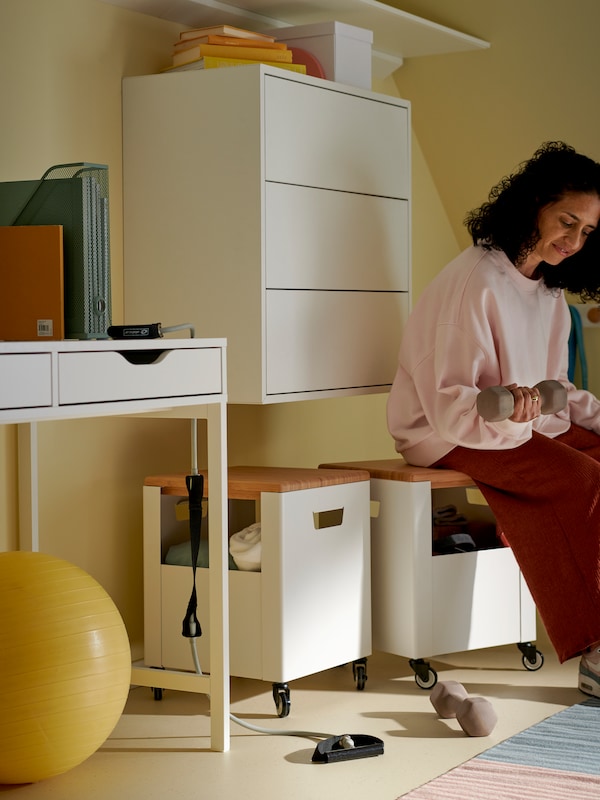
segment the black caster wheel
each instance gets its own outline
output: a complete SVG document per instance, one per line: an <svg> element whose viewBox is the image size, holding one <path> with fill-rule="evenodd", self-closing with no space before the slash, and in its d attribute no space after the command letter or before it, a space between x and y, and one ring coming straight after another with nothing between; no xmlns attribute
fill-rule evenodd
<svg viewBox="0 0 600 800"><path fill-rule="evenodd" d="M278 717L283 718L289 716L291 705L289 685L282 683L273 683L273 697L277 712Z"/></svg>
<svg viewBox="0 0 600 800"><path fill-rule="evenodd" d="M544 656L539 650L535 650L535 657L532 662L527 656L523 655L522 662L525 668L530 671L537 671L543 666L544 662Z"/></svg>
<svg viewBox="0 0 600 800"><path fill-rule="evenodd" d="M368 679L366 666L367 662L366 657L353 662L352 666L354 679L356 683L356 688L360 691L364 690L367 679Z"/></svg>
<svg viewBox="0 0 600 800"><path fill-rule="evenodd" d="M536 648L535 644L529 642L527 643L520 643L517 645L522 654L522 663L526 670L533 671L537 671L544 665L544 655Z"/></svg>
<svg viewBox="0 0 600 800"><path fill-rule="evenodd" d="M163 688L151 687L151 692L152 690L154 701L162 701L163 697ZM152 667L152 669L160 670L164 670L164 667Z"/></svg>
<svg viewBox="0 0 600 800"><path fill-rule="evenodd" d="M432 689L436 685L438 678L437 672L430 666L430 664L422 659L414 659L409 661L409 664L415 673L415 681L418 687L424 690Z"/></svg>

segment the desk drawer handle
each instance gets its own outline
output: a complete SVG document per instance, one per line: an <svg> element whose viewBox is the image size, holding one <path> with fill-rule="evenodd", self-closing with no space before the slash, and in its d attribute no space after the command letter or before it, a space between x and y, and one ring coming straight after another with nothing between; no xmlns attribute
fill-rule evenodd
<svg viewBox="0 0 600 800"><path fill-rule="evenodd" d="M164 357L169 352L168 350L153 349L149 350L134 350L118 351L120 355L126 359L130 364L137 365L146 365L156 363Z"/></svg>
<svg viewBox="0 0 600 800"><path fill-rule="evenodd" d="M344 508L341 508L323 511L313 512L313 520L314 528L317 530L323 529L331 527L342 526Z"/></svg>

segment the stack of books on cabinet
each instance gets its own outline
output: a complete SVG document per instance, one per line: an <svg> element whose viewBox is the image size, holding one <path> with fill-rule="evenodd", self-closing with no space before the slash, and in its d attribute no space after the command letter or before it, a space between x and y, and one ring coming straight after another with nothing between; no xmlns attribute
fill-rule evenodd
<svg viewBox="0 0 600 800"><path fill-rule="evenodd" d="M286 69L306 75L306 65L293 62L293 51L283 42L278 42L274 36L259 33L227 25L220 25L181 31L179 40L173 45L172 64L163 71L174 71L215 68L261 63Z"/></svg>

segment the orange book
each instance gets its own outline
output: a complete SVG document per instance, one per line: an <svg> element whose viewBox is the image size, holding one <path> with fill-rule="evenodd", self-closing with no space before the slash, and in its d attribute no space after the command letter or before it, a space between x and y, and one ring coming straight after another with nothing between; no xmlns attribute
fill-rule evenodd
<svg viewBox="0 0 600 800"><path fill-rule="evenodd" d="M209 44L199 44L183 51L173 54L173 66L178 66L197 59L209 56L228 58L287 63L292 63L292 50L272 50L264 48Z"/></svg>
<svg viewBox="0 0 600 800"><path fill-rule="evenodd" d="M0 339L13 341L64 340L64 302L63 225L50 225L32 226L0 226Z"/></svg>
<svg viewBox="0 0 600 800"><path fill-rule="evenodd" d="M255 39L274 42L276 37L236 27L224 24L226 25L221 25L190 29L185 31L180 32L180 39L192 39L204 35L215 34L229 36L233 36L246 39Z"/></svg>

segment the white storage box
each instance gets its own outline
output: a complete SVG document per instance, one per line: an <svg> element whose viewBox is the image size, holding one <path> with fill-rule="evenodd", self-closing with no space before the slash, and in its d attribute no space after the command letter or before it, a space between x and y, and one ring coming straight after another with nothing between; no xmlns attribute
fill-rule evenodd
<svg viewBox="0 0 600 800"><path fill-rule="evenodd" d="M367 471L252 467L229 467L229 501L242 500L258 503L262 529L262 563L260 572L229 571L230 643L231 675L280 683L367 657L371 652L369 477ZM145 665L194 671L188 639L181 636L181 625L192 586L191 569L164 563L166 547L189 538L188 523L175 523L171 503L186 495L184 475L146 477L144 489L144 551ZM201 664L210 665L208 570L198 569L198 607L203 636L197 640Z"/></svg>
<svg viewBox="0 0 600 800"><path fill-rule="evenodd" d="M305 50L316 58L321 63L326 79L370 90L372 85L372 49L373 33L369 30L335 21L270 30L269 33L290 47L295 47Z"/></svg>
<svg viewBox="0 0 600 800"><path fill-rule="evenodd" d="M408 465L400 458L387 460L347 462L320 465L328 468L369 470L371 478L371 499L376 505L378 514L371 519L372 547L372 578L373 648L410 658L417 682L423 688L431 688L437 678L436 673L422 657L504 645L511 643L528 645L536 636L536 612L535 605L511 549L507 547L444 555L432 555L432 510L435 505L445 506L474 483L468 475L452 470L423 468ZM528 669L538 669L544 660L532 644L527 659L523 651L523 665ZM419 661L428 675L426 679L421 672Z"/></svg>

